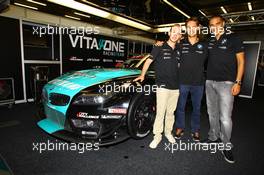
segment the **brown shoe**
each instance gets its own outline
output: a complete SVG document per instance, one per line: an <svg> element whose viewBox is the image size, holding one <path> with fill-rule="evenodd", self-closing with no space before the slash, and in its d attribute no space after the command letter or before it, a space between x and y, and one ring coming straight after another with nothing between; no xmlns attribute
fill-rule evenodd
<svg viewBox="0 0 264 175"><path fill-rule="evenodd" d="M179 128L177 128L176 131L175 138L177 139L181 139L181 138L184 134L184 130Z"/></svg>

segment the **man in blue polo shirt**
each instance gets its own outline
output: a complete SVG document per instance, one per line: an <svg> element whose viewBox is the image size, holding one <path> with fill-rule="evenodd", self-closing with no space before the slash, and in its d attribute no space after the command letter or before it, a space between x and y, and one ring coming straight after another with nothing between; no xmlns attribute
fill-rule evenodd
<svg viewBox="0 0 264 175"><path fill-rule="evenodd" d="M204 70L204 65L208 54L207 43L202 41L199 36L200 29L200 25L199 20L195 17L187 19L185 24L187 31L187 35L180 44L181 53L180 70L180 95L177 107L176 120L176 133L175 138L180 139L183 134L185 126L185 107L189 92L191 94L191 98L192 104L193 109L191 117L191 134L194 141L200 141L200 135L199 133L200 129L200 112L201 102L204 92L204 85L205 81Z"/></svg>

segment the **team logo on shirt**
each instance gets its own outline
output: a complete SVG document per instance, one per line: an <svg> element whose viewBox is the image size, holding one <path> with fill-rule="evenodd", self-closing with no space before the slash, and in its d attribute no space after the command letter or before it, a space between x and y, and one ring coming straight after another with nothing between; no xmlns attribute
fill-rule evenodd
<svg viewBox="0 0 264 175"><path fill-rule="evenodd" d="M202 44L198 44L197 47L198 49L202 49L203 48Z"/></svg>
<svg viewBox="0 0 264 175"><path fill-rule="evenodd" d="M226 43L227 41L227 39L225 37L221 42L222 45Z"/></svg>

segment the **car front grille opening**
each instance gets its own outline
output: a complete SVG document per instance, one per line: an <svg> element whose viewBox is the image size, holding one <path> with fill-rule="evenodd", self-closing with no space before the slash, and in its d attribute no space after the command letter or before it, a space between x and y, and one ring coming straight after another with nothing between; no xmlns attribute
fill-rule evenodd
<svg viewBox="0 0 264 175"><path fill-rule="evenodd" d="M65 106L69 103L70 99L70 97L66 95L62 94L54 93L50 93L49 97L49 101L52 105L61 106Z"/></svg>

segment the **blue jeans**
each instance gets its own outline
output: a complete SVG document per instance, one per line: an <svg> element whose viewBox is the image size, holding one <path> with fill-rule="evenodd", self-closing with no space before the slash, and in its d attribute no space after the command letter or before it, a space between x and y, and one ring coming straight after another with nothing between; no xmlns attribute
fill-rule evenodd
<svg viewBox="0 0 264 175"><path fill-rule="evenodd" d="M204 90L204 86L183 85L180 85L180 95L177 107L176 114L176 127L180 129L184 129L185 127L185 109L186 103L188 96L189 92L191 95L191 97L193 109L191 117L191 131L192 133L197 132L200 130L200 115L201 101L203 96Z"/></svg>

